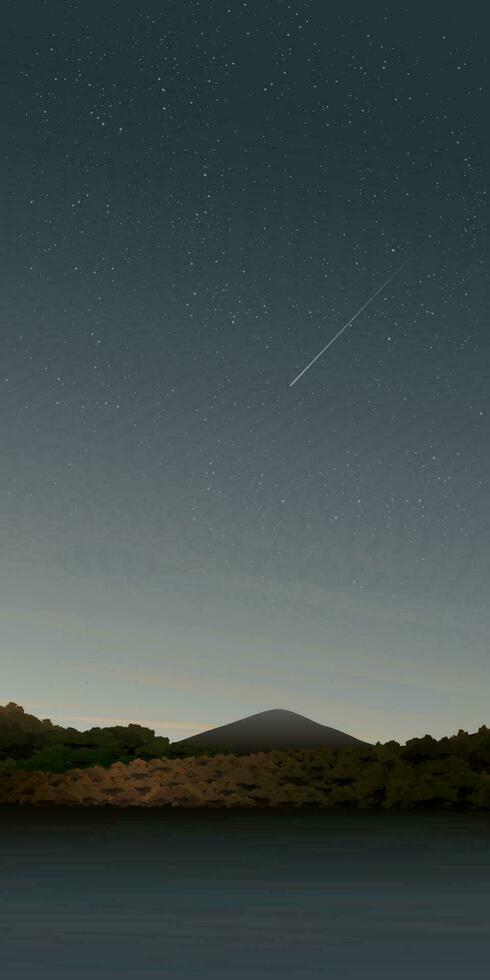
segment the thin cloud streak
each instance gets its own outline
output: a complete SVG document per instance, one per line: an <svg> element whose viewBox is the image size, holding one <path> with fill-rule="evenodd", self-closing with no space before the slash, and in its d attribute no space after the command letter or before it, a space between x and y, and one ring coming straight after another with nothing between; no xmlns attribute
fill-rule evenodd
<svg viewBox="0 0 490 980"><path fill-rule="evenodd" d="M39 714L39 710L48 711L51 722L62 721L70 723L74 721L88 722L93 726L105 726L137 724L157 730L162 729L180 731L207 730L215 727L215 723L177 721L136 717L131 713L115 716L108 714L83 714L77 713L76 709L83 707L79 704L62 704L54 705L48 702L29 699L24 701L23 706L28 713Z"/></svg>

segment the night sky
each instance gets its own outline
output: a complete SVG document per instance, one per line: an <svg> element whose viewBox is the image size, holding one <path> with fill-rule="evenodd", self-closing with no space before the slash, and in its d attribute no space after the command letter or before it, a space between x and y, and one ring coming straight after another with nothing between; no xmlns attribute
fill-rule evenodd
<svg viewBox="0 0 490 980"><path fill-rule="evenodd" d="M488 15L484 5L431 8L270 0L123 2L5 0L3 5L2 150L3 186L0 406L0 569L2 701L15 700L38 715L82 727L116 720L145 722L173 739L268 708L289 708L371 741L476 729L488 719L490 599L489 209L487 179L490 169ZM292 388L290 382L416 248L417 255Z"/></svg>

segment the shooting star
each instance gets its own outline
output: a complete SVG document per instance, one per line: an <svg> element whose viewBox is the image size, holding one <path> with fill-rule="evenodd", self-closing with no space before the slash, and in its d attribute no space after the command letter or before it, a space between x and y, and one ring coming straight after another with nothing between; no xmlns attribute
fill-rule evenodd
<svg viewBox="0 0 490 980"><path fill-rule="evenodd" d="M343 333L384 289L394 280L408 263L413 259L423 246L427 239L425 239L403 262L377 290L322 349L316 355L289 384L289 388L296 384L316 361L327 351Z"/></svg>

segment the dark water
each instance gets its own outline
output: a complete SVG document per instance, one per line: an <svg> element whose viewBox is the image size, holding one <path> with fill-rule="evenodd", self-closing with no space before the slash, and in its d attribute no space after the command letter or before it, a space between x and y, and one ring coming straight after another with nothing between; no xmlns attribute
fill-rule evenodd
<svg viewBox="0 0 490 980"><path fill-rule="evenodd" d="M0 810L0 970L5 980L143 978L277 978L305 980L310 977L335 978L486 978L490 972L490 815L357 813L353 814L287 811L81 810Z"/></svg>

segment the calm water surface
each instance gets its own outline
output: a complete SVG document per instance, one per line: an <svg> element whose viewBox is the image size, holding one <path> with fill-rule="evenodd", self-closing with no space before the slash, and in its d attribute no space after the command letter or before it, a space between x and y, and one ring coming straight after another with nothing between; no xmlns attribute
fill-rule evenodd
<svg viewBox="0 0 490 980"><path fill-rule="evenodd" d="M286 811L48 810L0 808L0 963L4 980L146 978L279 978L301 980L311 977L340 978L487 978L490 959L490 814L356 814Z"/></svg>

